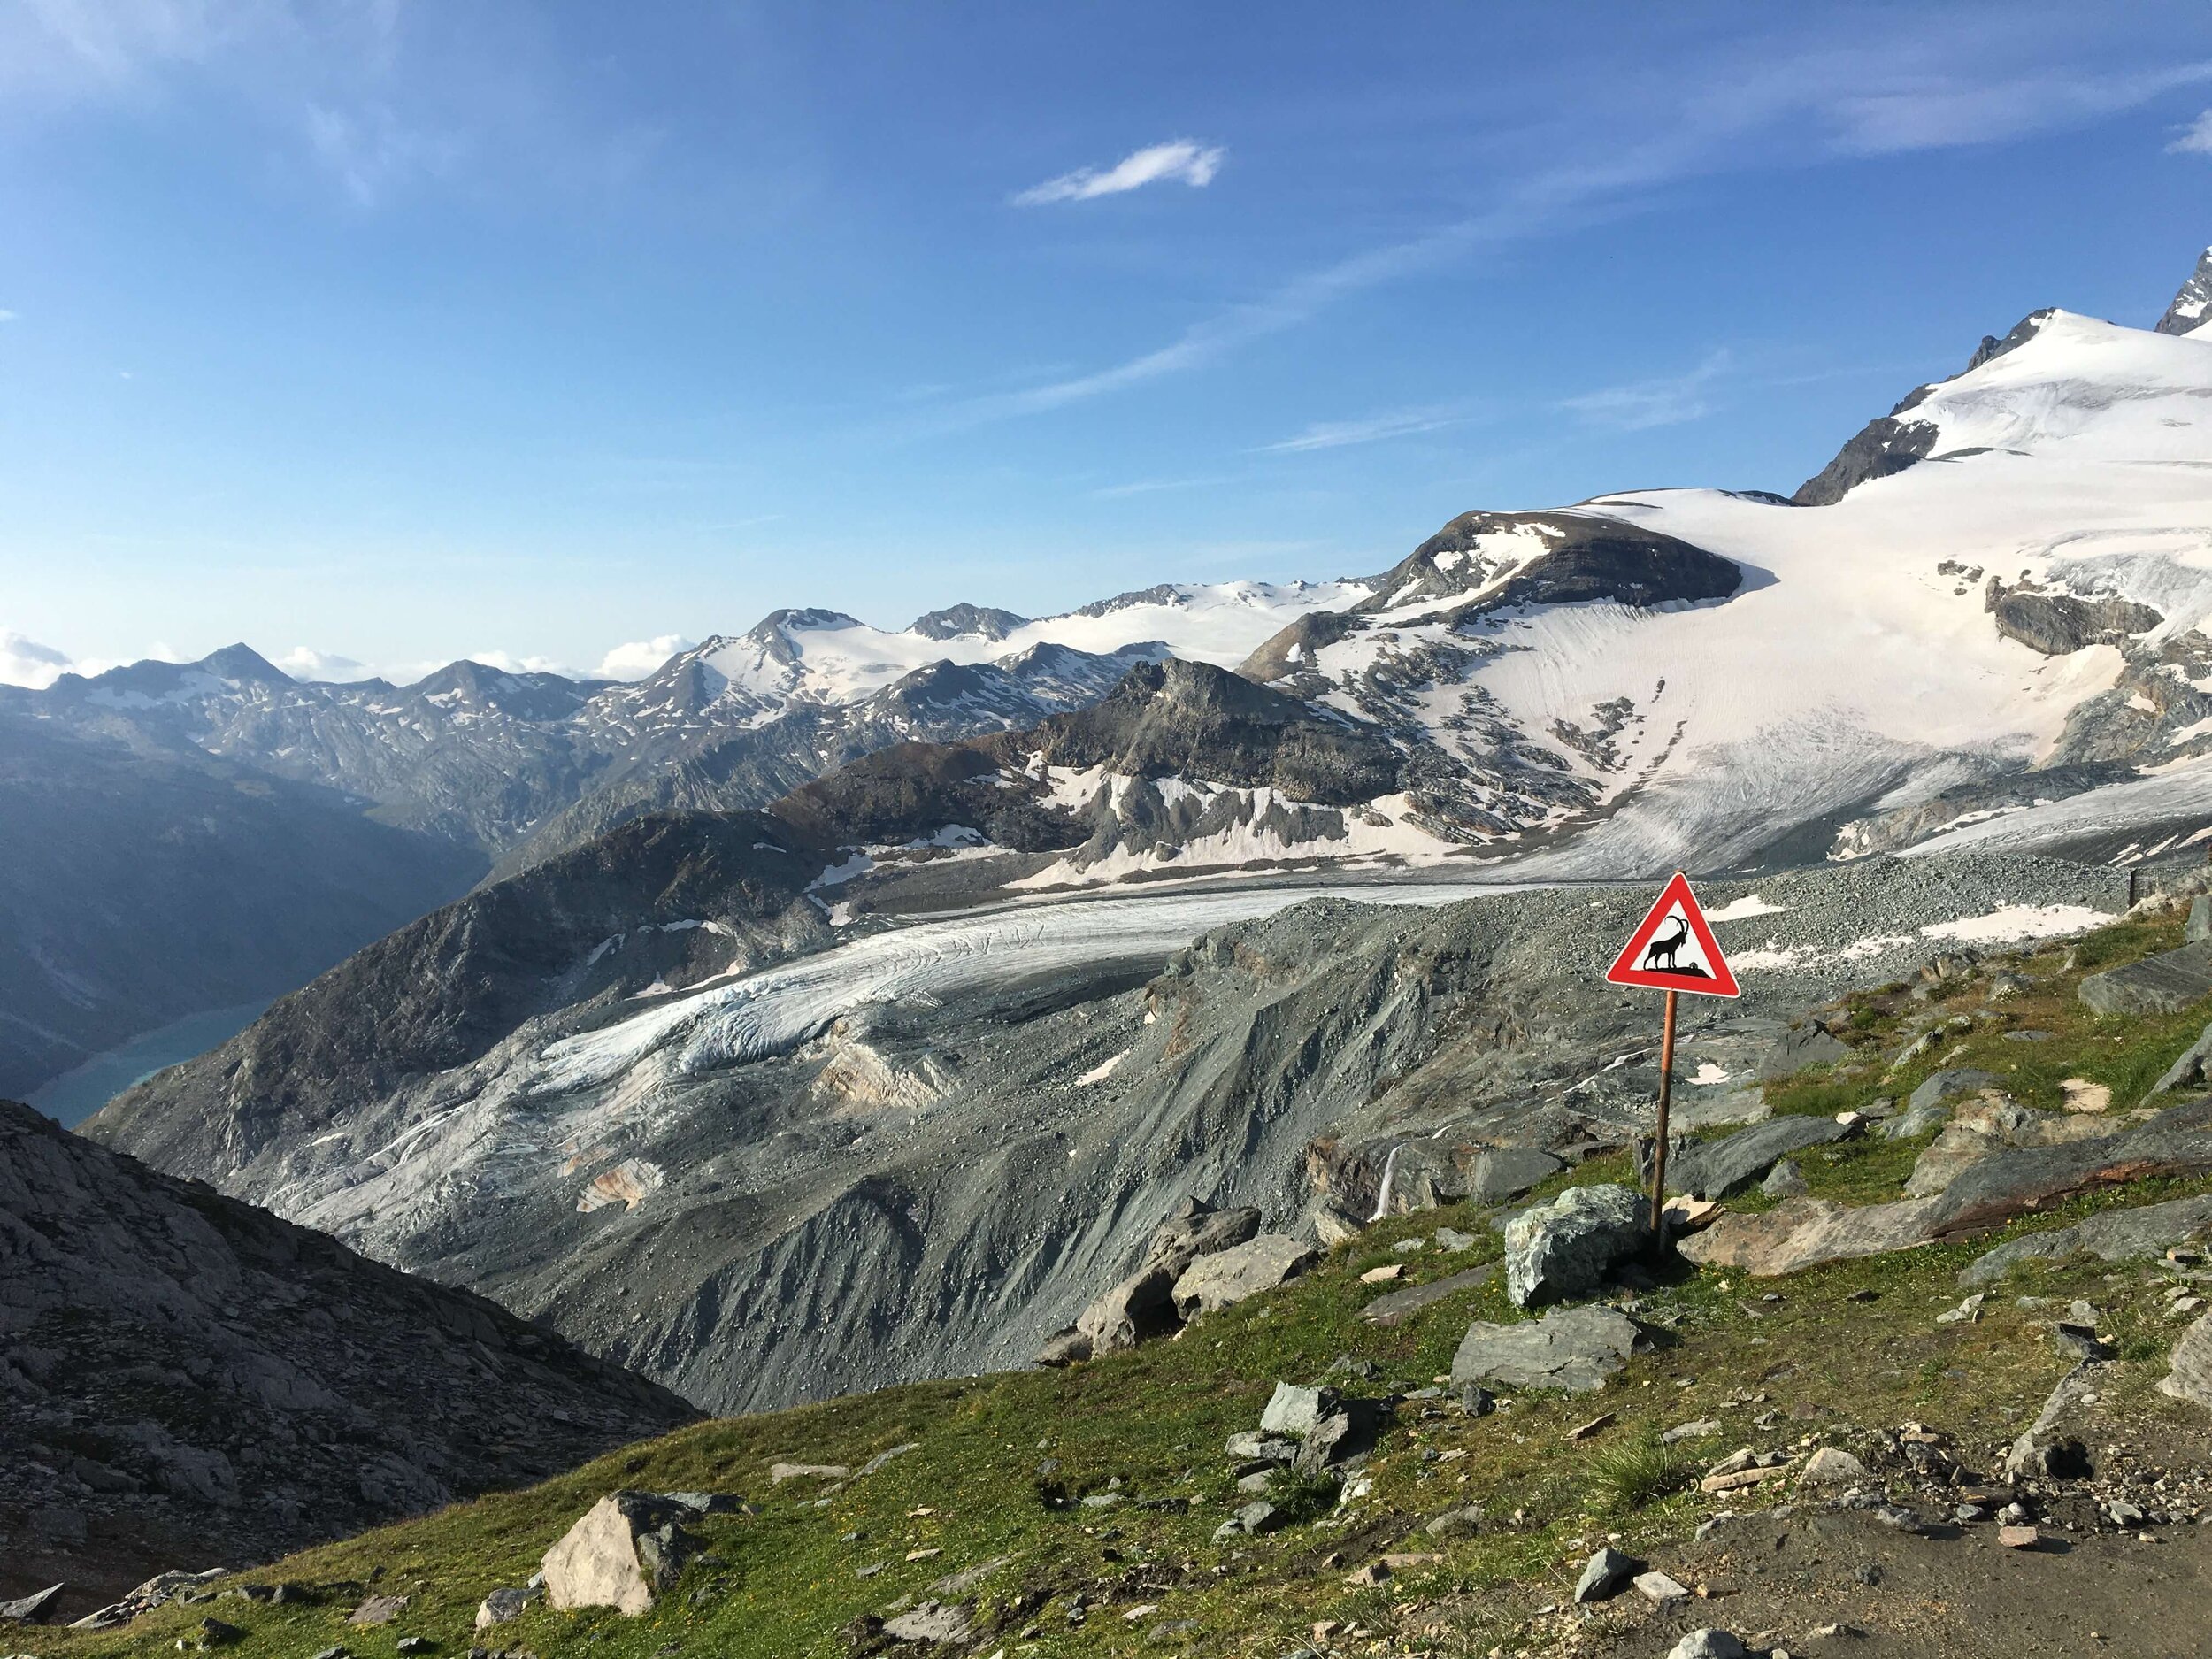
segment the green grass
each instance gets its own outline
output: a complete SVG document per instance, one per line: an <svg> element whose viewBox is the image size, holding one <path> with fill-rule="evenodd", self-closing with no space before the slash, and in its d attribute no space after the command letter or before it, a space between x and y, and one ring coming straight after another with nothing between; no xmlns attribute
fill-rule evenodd
<svg viewBox="0 0 2212 1659"><path fill-rule="evenodd" d="M616 1454L541 1486L458 1506L242 1575L322 1586L319 1604L280 1608L229 1600L165 1610L126 1633L24 1632L9 1642L43 1659L165 1652L205 1614L247 1627L240 1659L302 1659L342 1641L357 1659L388 1659L401 1635L428 1636L442 1655L466 1651L476 1603L491 1587L524 1582L547 1548L598 1497L618 1486L737 1491L759 1512L699 1523L708 1550L655 1610L641 1618L536 1608L490 1634L490 1646L606 1659L847 1657L851 1621L924 1596L941 1576L1010 1557L975 1587L981 1655L1188 1654L1264 1659L1302 1645L1317 1618L1420 1636L1440 1659L1506 1644L1608 1530L1647 1551L1728 1501L1695 1491L1694 1474L1733 1447L1841 1443L1911 1418L1952 1429L1984 1461L2024 1423L2069 1363L2016 1296L2091 1297L2124 1356L2112 1395L2148 1414L2183 1409L2152 1391L2175 1331L2146 1271L2085 1260L2026 1263L1991 1297L1979 1324L1937 1326L1932 1316L1960 1299L1956 1271L1996 1241L2108 1207L2212 1188L2202 1181L2146 1183L2064 1203L1981 1239L1824 1267L1773 1282L1678 1264L1632 1302L1656 1342L1597 1395L1518 1394L1487 1417L1409 1402L1371 1461L1371 1491L1340 1510L1323 1482L1270 1494L1304 1518L1283 1532L1215 1545L1213 1531L1241 1502L1222 1442L1256 1424L1276 1379L1317 1380L1341 1355L1372 1362L1380 1377L1347 1392L1416 1391L1444 1375L1470 1319L1517 1320L1497 1278L1386 1331L1360 1321L1363 1268L1402 1258L1417 1283L1497 1257L1502 1242L1483 1217L1464 1205L1382 1222L1284 1290L1198 1323L1179 1338L1062 1372L1016 1372L904 1386L778 1413L708 1423ZM2038 987L1954 1046L2039 1105L2073 1074L2111 1083L2118 1112L2202 1025L2206 1012L2122 1025L2089 1016L2050 951L2025 964ZM1908 1089L1938 1056L1898 1079L1881 1073L1901 1021L1925 1010L1895 990L1867 995L1860 1033L1883 1045L1837 1069L1772 1085L1776 1110L1834 1110ZM1866 1137L1800 1155L1814 1193L1853 1203L1893 1199L1920 1147ZM920 1446L864 1479L768 1485L771 1460L850 1464L910 1440ZM2083 943L2081 960L2103 964L2170 943L2174 928L2127 923ZM343 1617L370 1586L412 1598L395 1625L352 1632ZM1395 1548L1442 1555L1371 1588L1348 1585L1348 1570ZM1393 1245L1448 1225L1476 1238L1469 1251L1397 1253ZM1486 1517L1475 1535L1432 1540L1425 1521L1472 1503ZM1594 1160L1542 1188L1627 1177L1619 1155ZM1661 1431L1709 1417L1722 1432L1668 1448ZM1120 1503L1102 1509L1067 1502L1119 1479ZM2003 1028L2056 1031L2047 1044L2006 1043ZM1616 1422L1584 1441L1570 1431L1608 1411Z"/></svg>

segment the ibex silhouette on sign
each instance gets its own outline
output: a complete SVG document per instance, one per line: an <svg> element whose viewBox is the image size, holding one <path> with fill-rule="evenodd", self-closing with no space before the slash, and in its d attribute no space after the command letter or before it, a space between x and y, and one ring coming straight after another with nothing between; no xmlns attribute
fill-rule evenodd
<svg viewBox="0 0 2212 1659"><path fill-rule="evenodd" d="M1640 965L1645 970L1663 969L1671 972L1679 971L1676 956L1689 935L1686 919L1678 915L1674 919L1671 933L1655 937L1647 947Z"/></svg>

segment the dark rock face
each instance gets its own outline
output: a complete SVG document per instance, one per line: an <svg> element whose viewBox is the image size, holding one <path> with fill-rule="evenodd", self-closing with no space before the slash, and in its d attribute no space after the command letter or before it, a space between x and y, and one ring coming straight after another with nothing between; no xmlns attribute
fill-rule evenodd
<svg viewBox="0 0 2212 1659"><path fill-rule="evenodd" d="M666 1432L697 1415L680 1398L467 1293L439 1286L365 1260L334 1240L62 1132L27 1107L0 1102L0 1598L65 1578L76 1597L104 1599L177 1563L241 1566L490 1489L538 1481L627 1441Z"/></svg>
<svg viewBox="0 0 2212 1659"><path fill-rule="evenodd" d="M2170 334L2186 334L2205 322L2212 309L2212 249L2208 249L2200 257L2193 274L2184 284L2155 326L2156 332Z"/></svg>
<svg viewBox="0 0 2212 1659"><path fill-rule="evenodd" d="M1693 1147L1671 1160L1668 1172L1668 1190L1703 1199L1719 1199L1738 1194L1759 1180L1781 1160L1796 1152L1843 1139L1853 1131L1830 1118L1794 1116L1772 1118L1721 1139Z"/></svg>
<svg viewBox="0 0 2212 1659"><path fill-rule="evenodd" d="M964 635L976 635L993 640L1002 639L1026 624L1029 619L1002 609L964 603L926 613L910 624L911 632L933 640L945 640Z"/></svg>
<svg viewBox="0 0 2212 1659"><path fill-rule="evenodd" d="M1801 486L1791 498L1795 505L1809 507L1833 505L1860 484L1903 471L1932 454L1939 431L1930 422L1901 420L1893 415L1877 418L1849 440L1823 470Z"/></svg>
<svg viewBox="0 0 2212 1659"><path fill-rule="evenodd" d="M1397 784L1398 756L1381 732L1344 718L1328 718L1294 697L1212 666L1172 659L1133 669L1111 695L1090 708L1052 718L1015 748L1036 748L1047 764L1082 769L1102 764L1125 775L1146 778L1186 775L1240 786L1270 786L1298 801L1330 805L1356 805L1392 792Z"/></svg>
<svg viewBox="0 0 2212 1659"><path fill-rule="evenodd" d="M2151 607L2111 595L2085 599L2069 595L2028 591L2024 586L2008 590L2000 580L1991 578L1985 600L2000 633L2047 656L2064 655L2099 642L2116 642L2157 627L2165 618Z"/></svg>
<svg viewBox="0 0 2212 1659"><path fill-rule="evenodd" d="M199 1010L274 996L467 888L485 866L474 850L371 821L357 803L319 787L270 777L184 744L106 741L78 734L65 723L0 713L0 1094L23 1094L126 1039Z"/></svg>
<svg viewBox="0 0 2212 1659"><path fill-rule="evenodd" d="M165 1167L204 1167L210 1152L225 1163L245 1163L274 1141L320 1130L346 1101L477 1058L531 1017L579 1005L611 1004L654 982L686 983L742 963L765 961L822 941L828 930L800 895L822 864L787 825L760 814L647 818L529 872L478 891L392 933L278 1002L256 1024L220 1048L119 1097L84 1125L100 1141Z"/></svg>

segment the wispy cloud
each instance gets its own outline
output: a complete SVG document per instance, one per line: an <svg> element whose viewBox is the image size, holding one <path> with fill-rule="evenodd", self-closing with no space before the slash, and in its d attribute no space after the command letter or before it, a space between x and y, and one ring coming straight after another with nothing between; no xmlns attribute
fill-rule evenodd
<svg viewBox="0 0 2212 1659"><path fill-rule="evenodd" d="M19 314L12 310L0 309L0 324L12 323L19 320Z"/></svg>
<svg viewBox="0 0 2212 1659"><path fill-rule="evenodd" d="M2212 108L2200 112L2193 122L2179 130L2174 139L2166 147L2168 153L2212 155Z"/></svg>
<svg viewBox="0 0 2212 1659"><path fill-rule="evenodd" d="M1103 500L1125 498L1157 493L1211 487L1230 481L1226 477L1212 476L1138 480L1092 489L1088 494L1091 498Z"/></svg>
<svg viewBox="0 0 2212 1659"><path fill-rule="evenodd" d="M303 124L312 154L357 206L374 207L397 187L422 175L436 176L447 173L465 148L457 137L409 126L386 103L370 102L350 111L311 102L303 112Z"/></svg>
<svg viewBox="0 0 2212 1659"><path fill-rule="evenodd" d="M1561 400L1559 407L1579 415L1593 424L1630 432L1686 423L1711 412L1707 389L1731 368L1731 353L1724 348L1715 350L1695 367L1682 375L1625 383Z"/></svg>
<svg viewBox="0 0 2212 1659"><path fill-rule="evenodd" d="M1291 437L1258 447L1254 453L1301 453L1365 444L1440 430L1461 424L1468 418L1464 410L1456 406L1435 406L1401 410L1359 419L1310 423L1303 431Z"/></svg>
<svg viewBox="0 0 2212 1659"><path fill-rule="evenodd" d="M1947 75L1903 75L1898 84L1838 96L1830 108L1839 127L1838 146L1851 154L1881 154L2002 141L2073 127L2139 107L2168 92L2212 81L2212 62L2199 61L2132 74L2086 75L2055 71L1988 81Z"/></svg>
<svg viewBox="0 0 2212 1659"><path fill-rule="evenodd" d="M1203 188L1214 179L1225 157L1225 149L1187 140L1177 140L1138 150L1108 168L1082 167L1022 191L1010 198L1014 205L1029 206L1090 199L1132 191L1158 181L1180 181L1193 188Z"/></svg>
<svg viewBox="0 0 2212 1659"><path fill-rule="evenodd" d="M274 664L296 680L342 683L370 678L371 671L356 659L300 644L272 659Z"/></svg>

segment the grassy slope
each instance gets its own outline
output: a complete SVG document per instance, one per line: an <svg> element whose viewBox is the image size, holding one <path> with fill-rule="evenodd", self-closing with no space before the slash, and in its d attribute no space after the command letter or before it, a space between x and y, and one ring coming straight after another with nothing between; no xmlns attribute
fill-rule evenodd
<svg viewBox="0 0 2212 1659"><path fill-rule="evenodd" d="M1440 1378L1470 1318L1517 1319L1495 1279L1387 1332L1360 1322L1363 1269L1403 1258L1418 1281L1497 1256L1500 1239L1481 1216L1460 1208L1381 1223L1284 1291L1202 1322L1180 1338L1064 1372L1006 1374L909 1386L771 1415L710 1423L614 1455L546 1486L460 1506L242 1576L320 1586L319 1603L289 1608L227 1600L161 1611L126 1633L26 1632L40 1656L167 1651L206 1614L248 1628L231 1653L301 1659L342 1640L360 1659L380 1659L408 1634L462 1652L481 1594L527 1578L539 1556L596 1497L617 1486L741 1492L761 1512L699 1524L710 1548L657 1610L639 1619L536 1609L489 1634L491 1645L554 1655L845 1655L844 1626L956 1571L1012 1556L977 1586L979 1624L1003 1625L972 1651L1055 1655L1182 1651L1270 1658L1302 1645L1313 1621L1331 1618L1389 1636L1388 1651L1481 1654L1514 1639L1536 1605L1562 1598L1583 1555L1610 1531L1628 1543L1678 1537L1727 1501L1681 1491L1627 1510L1606 1493L1680 1476L1638 1445L1652 1431L1717 1417L1724 1431L1693 1447L1698 1466L1740 1444L1785 1445L1809 1434L1850 1445L1860 1430L1918 1419L1949 1429L1982 1458L2030 1416L2067 1364L2014 1294L2093 1295L2123 1344L2124 1392L2147 1414L2186 1411L2150 1390L2173 1333L2148 1272L2087 1261L2024 1269L1976 1323L1939 1327L1932 1316L1959 1300L1955 1272L1994 1241L1932 1248L1761 1283L1686 1270L1633 1303L1661 1340L1599 1396L1520 1395L1494 1416L1471 1419L1441 1401L1408 1405L1371 1463L1372 1494L1323 1522L1217 1547L1210 1536L1237 1502L1221 1442L1256 1423L1275 1379L1313 1380L1341 1354L1372 1361L1381 1377L1350 1392L1412 1389ZM1868 1059L1770 1086L1777 1110L1830 1111L1907 1089L1937 1064L1984 1065L2029 1104L2055 1107L2068 1076L2109 1083L2120 1113L2203 1025L2205 1011L2152 1022L2091 1017L2073 995L2081 971L2170 946L2176 927L2130 922L2085 941L2070 972L2059 949L2024 961L2037 987L1909 1071L1885 1079L1878 1058L1914 1003L1894 989L1849 1000ZM1857 1202L1893 1196L1920 1146L1863 1139L1801 1158L1815 1193ZM849 1463L910 1440L920 1448L827 1494L809 1479L769 1487L769 1460ZM1194 1499L1190 1510L1048 1507L1039 1488L1043 1460L1068 1494L1100 1492L1118 1476L1125 1497ZM371 1584L412 1598L400 1621L378 1631L347 1630L343 1616ZM2142 1186L2063 1206L1994 1235L2062 1224L2095 1206L2203 1189L2201 1184ZM1353 1587L1348 1571L1395 1548L1442 1554L1377 1587ZM1488 1516L1481 1533L1438 1545L1419 1530L1427 1517L1471 1502ZM1476 1235L1459 1255L1392 1248L1448 1224ZM1584 1442L1567 1432L1605 1410L1618 1421ZM1575 1182L1619 1178L1613 1158L1573 1171ZM2040 1044L2003 1041L2007 1027L2057 1032ZM1069 1622L1077 1594L1091 1604L1079 1627ZM1979 987L1955 1005L1983 1010Z"/></svg>

